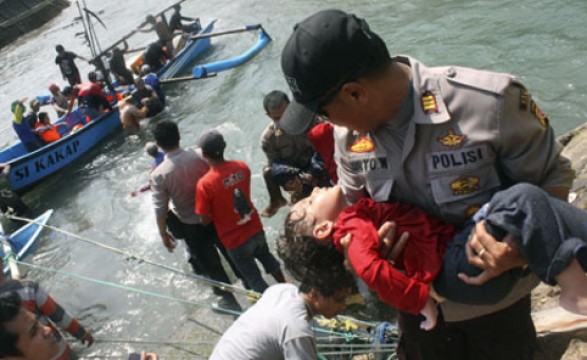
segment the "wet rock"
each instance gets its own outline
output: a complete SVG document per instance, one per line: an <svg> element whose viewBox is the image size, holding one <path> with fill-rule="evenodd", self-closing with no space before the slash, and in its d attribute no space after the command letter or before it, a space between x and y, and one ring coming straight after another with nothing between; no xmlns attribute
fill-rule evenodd
<svg viewBox="0 0 587 360"><path fill-rule="evenodd" d="M535 360L552 360L556 359L571 360L587 359L587 317L577 316L563 312L558 306L558 297L561 289L541 284L532 292L532 304L533 314L539 335L539 342ZM570 202L583 210L587 210L587 123L560 137L559 141L565 146L563 154L572 160L573 167L577 173L571 193Z"/></svg>

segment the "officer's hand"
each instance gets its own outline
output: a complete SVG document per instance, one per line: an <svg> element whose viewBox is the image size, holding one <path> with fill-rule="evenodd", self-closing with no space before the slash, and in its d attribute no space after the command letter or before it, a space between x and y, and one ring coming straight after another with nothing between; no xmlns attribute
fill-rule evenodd
<svg viewBox="0 0 587 360"><path fill-rule="evenodd" d="M518 246L513 235L509 234L501 241L495 240L486 230L484 225L485 219L477 223L465 248L469 263L485 271L474 277L470 277L462 273L458 274L459 279L470 285L481 285L508 270L524 266L526 262L522 256Z"/></svg>
<svg viewBox="0 0 587 360"><path fill-rule="evenodd" d="M164 245L171 254L174 250L176 246L176 242L172 235L167 232L160 234Z"/></svg>
<svg viewBox="0 0 587 360"><path fill-rule="evenodd" d="M397 230L397 226L395 222L386 222L379 228L378 233L380 241L380 252L381 258L386 259L393 264L395 263L399 256L403 251L406 245L409 238L409 233L406 232L402 233L396 240Z"/></svg>
<svg viewBox="0 0 587 360"><path fill-rule="evenodd" d="M352 235L349 233L342 238L341 237L340 243L344 250L344 257L345 255L344 265L345 267L351 274L356 275L356 273L350 262L348 255L348 247L350 244L352 240Z"/></svg>

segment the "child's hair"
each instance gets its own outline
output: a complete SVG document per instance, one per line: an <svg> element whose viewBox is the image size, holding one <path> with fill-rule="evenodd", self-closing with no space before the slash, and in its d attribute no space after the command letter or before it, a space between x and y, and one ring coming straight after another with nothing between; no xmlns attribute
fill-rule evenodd
<svg viewBox="0 0 587 360"><path fill-rule="evenodd" d="M41 112L37 115L38 119L38 123L39 122L43 123L46 118L48 114L45 112Z"/></svg>
<svg viewBox="0 0 587 360"><path fill-rule="evenodd" d="M321 241L310 236L301 235L297 229L299 224L306 220L304 216L293 220L291 211L285 219L285 232L278 240L277 252L292 277L299 281L306 287L316 289L324 296L331 296L343 288L348 288L354 286L354 279L344 266L344 256L335 247L332 241Z"/></svg>

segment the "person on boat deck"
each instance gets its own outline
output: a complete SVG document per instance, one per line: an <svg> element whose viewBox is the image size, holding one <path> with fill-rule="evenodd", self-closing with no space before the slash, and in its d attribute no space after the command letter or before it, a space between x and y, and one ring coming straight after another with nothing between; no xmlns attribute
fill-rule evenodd
<svg viewBox="0 0 587 360"><path fill-rule="evenodd" d="M140 32L147 33L155 31L161 43L165 45L170 54L174 53L173 39L173 35L168 26L165 22L161 17L156 18L149 14L146 18L146 23L151 24L150 28L143 29L141 28L137 28L136 31Z"/></svg>
<svg viewBox="0 0 587 360"><path fill-rule="evenodd" d="M245 359L254 360L277 359L291 360L296 359L317 359L317 350L312 327L312 318L321 315L329 319L342 312L346 307L346 298L351 295L354 279L344 266L342 255L336 254L338 258L323 264L325 271L318 274L308 282L300 284L299 288L292 284L277 284L268 288L259 300L236 320L224 333L216 345L209 360L236 360Z"/></svg>
<svg viewBox="0 0 587 360"><path fill-rule="evenodd" d="M181 15L181 4L177 4L172 7L174 11L170 18L169 23L169 29L172 35L178 30L182 32L189 33L198 33L201 29L200 18L192 18ZM188 21L192 23L187 24L183 24L182 21Z"/></svg>
<svg viewBox="0 0 587 360"><path fill-rule="evenodd" d="M147 64L143 64L141 67L141 76L143 79L145 84L152 87L155 91L162 104L164 108L166 101L165 93L164 93L160 84L159 78L157 74L151 70L151 67Z"/></svg>
<svg viewBox="0 0 587 360"><path fill-rule="evenodd" d="M23 115L25 110L24 99L22 100L17 100L12 103L11 108L13 115L12 125L14 130L15 131L24 147L30 152L38 149L44 145L41 139L33 132L34 123L31 124L31 120L36 120L36 113L33 111L25 117ZM34 117L30 115L34 113Z"/></svg>
<svg viewBox="0 0 587 360"><path fill-rule="evenodd" d="M132 96L129 92L125 92L122 99L118 103L120 114L120 120L122 125L125 132L130 134L138 132L140 129L140 120L145 119L149 110L146 106L142 106L140 109L134 104Z"/></svg>
<svg viewBox="0 0 587 360"><path fill-rule="evenodd" d="M151 117L159 113L163 110L163 105L156 92L151 86L145 84L144 80L141 78L136 78L134 83L135 85L135 90L132 91L132 96L134 103L138 106L142 107L146 107L148 110L146 117Z"/></svg>
<svg viewBox="0 0 587 360"><path fill-rule="evenodd" d="M57 128L59 126L68 126L65 124L61 124L55 125L51 124L49 116L46 112L40 112L38 115L38 120L34 128L35 133L46 143L50 143L59 140L61 136Z"/></svg>
<svg viewBox="0 0 587 360"><path fill-rule="evenodd" d="M218 252L222 253L230 265L236 276L243 279L238 269L227 254L225 249L219 241L213 225L209 224L203 224L201 217L195 214L196 194L195 184L209 170L209 166L198 149L184 149L180 147L180 137L177 124L168 120L163 120L154 127L153 132L157 146L163 150L165 154L164 160L150 175L153 202L158 230L163 244L169 252L173 252L176 246L176 239L184 239L189 255L188 261L196 274L204 274L217 282L230 283L229 278L222 265ZM214 293L222 298L213 305L218 308L242 310L233 294L216 286L212 286ZM171 200L173 207L168 207Z"/></svg>
<svg viewBox="0 0 587 360"><path fill-rule="evenodd" d="M81 83L81 77L78 69L74 61L75 58L79 58L85 61L90 62L90 60L86 58L69 51L66 51L62 45L58 45L54 48L58 54L54 62L59 66L63 79L68 81L71 86Z"/></svg>
<svg viewBox="0 0 587 360"><path fill-rule="evenodd" d="M5 214L11 213L21 217L31 218L33 213L31 209L24 203L16 193L9 189L0 189L0 211ZM0 163L0 177L5 177L9 175L10 169L10 164ZM25 225L25 221L17 220L11 218L11 220L19 224Z"/></svg>
<svg viewBox="0 0 587 360"><path fill-rule="evenodd" d="M250 198L251 172L248 166L242 161L225 161L224 154L226 144L222 135L218 131L212 130L203 134L198 141L198 145L201 149L203 155L212 168L198 180L196 187L196 197L195 212L204 224L213 223L220 239L231 258L254 291L262 294L268 286L262 276L257 264L256 259L263 265L265 272L271 275L278 282L286 282L279 263L269 250L261 221L257 212Z"/></svg>
<svg viewBox="0 0 587 360"><path fill-rule="evenodd" d="M128 50L128 44L125 40L123 49L116 47L112 50L111 56L109 60L110 70L118 82L119 85L131 85L134 83L134 79L133 75L131 71L126 65L124 57L124 53Z"/></svg>
<svg viewBox="0 0 587 360"><path fill-rule="evenodd" d="M148 142L145 146L146 153L154 159L151 168L152 173L161 163L164 159L165 154L162 150L161 152L155 142ZM141 193L151 190L151 185L152 184L148 183L135 191L131 192L131 196L134 197Z"/></svg>
<svg viewBox="0 0 587 360"><path fill-rule="evenodd" d="M279 122L289 103L289 99L286 94L278 90L274 90L264 97L263 104L266 114L272 121L264 131L261 137L261 147L269 162L263 169L263 176L269 195L269 205L259 214L264 217L271 217L282 207L288 203L281 193L280 186L285 190L292 193L292 204L295 198L300 198L308 195L312 187L312 183L326 177L322 162L316 155L310 143L305 135L291 135L283 131L279 126ZM304 195L294 195L300 193Z"/></svg>
<svg viewBox="0 0 587 360"><path fill-rule="evenodd" d="M143 54L143 63L149 65L152 71L156 71L163 67L165 63L163 62L172 57L171 53L168 50L165 46L163 41L157 39L157 41L150 43Z"/></svg>
<svg viewBox="0 0 587 360"><path fill-rule="evenodd" d="M92 119L94 119L102 114L105 109L112 110L112 106L109 102L106 95L98 84L97 74L91 71L88 75L88 81L76 86L78 89L78 106L84 114Z"/></svg>
<svg viewBox="0 0 587 360"><path fill-rule="evenodd" d="M17 313L18 308L32 315L36 326L47 331L42 336L44 340L50 340L51 348L55 350L50 357L33 357L30 359L58 359L56 360L75 358L68 344L59 332L58 328L66 332L89 347L94 341L92 333L88 331L69 313L46 292L38 283L31 281L23 281L6 278L2 271L0 271L0 337L4 337L0 343L8 345L6 341L9 337L7 333L14 333L9 324ZM0 358L12 358L19 359L19 355L28 354L24 351L28 346L19 347L22 339L17 338L14 342L15 347L8 353L0 353ZM3 261L0 257L0 270L4 267ZM36 355L49 355L41 352ZM32 328L26 327L29 332ZM0 349L6 349L3 345ZM35 354L35 352L28 353Z"/></svg>
<svg viewBox="0 0 587 360"><path fill-rule="evenodd" d="M57 84L54 83L49 86L49 90L51 95L49 102L56 112L58 118L60 118L66 114L68 110L69 106L69 101L67 97L61 91L61 90Z"/></svg>

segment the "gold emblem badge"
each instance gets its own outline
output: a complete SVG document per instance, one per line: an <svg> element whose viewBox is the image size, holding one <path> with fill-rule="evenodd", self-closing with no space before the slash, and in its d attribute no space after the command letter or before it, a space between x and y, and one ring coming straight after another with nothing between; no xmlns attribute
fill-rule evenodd
<svg viewBox="0 0 587 360"><path fill-rule="evenodd" d="M470 205L465 211L465 217L468 219L472 217L481 207L482 206L476 205Z"/></svg>
<svg viewBox="0 0 587 360"><path fill-rule="evenodd" d="M465 176L463 175L451 183L450 186L454 196L469 194L480 189L479 182L480 184L480 180L478 177L470 176Z"/></svg>
<svg viewBox="0 0 587 360"><path fill-rule="evenodd" d="M361 153L370 152L374 150L375 146L373 142L368 138L364 136L360 136L354 144L349 147L350 151L357 153Z"/></svg>
<svg viewBox="0 0 587 360"><path fill-rule="evenodd" d="M456 147L460 146L466 137L466 135L456 134L453 129L449 129L448 131L448 135L441 137L437 138L437 141L441 144L448 147Z"/></svg>
<svg viewBox="0 0 587 360"><path fill-rule="evenodd" d="M432 91L428 90L427 90L422 93L421 100L422 108L425 114L429 115L430 114L437 113L438 111L438 105L436 101L436 98Z"/></svg>

